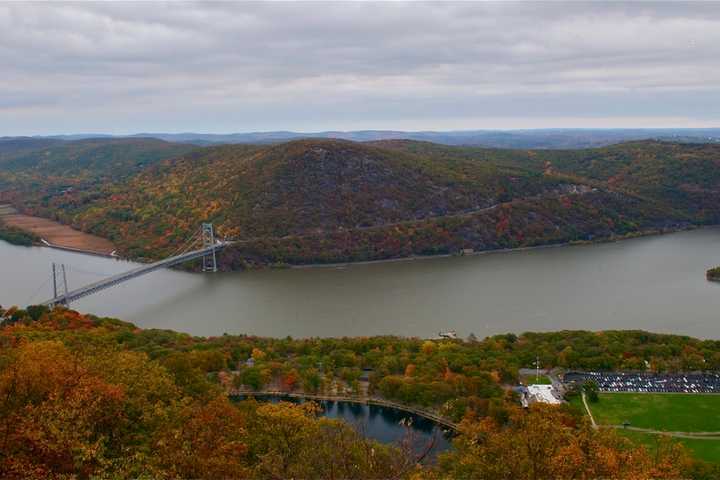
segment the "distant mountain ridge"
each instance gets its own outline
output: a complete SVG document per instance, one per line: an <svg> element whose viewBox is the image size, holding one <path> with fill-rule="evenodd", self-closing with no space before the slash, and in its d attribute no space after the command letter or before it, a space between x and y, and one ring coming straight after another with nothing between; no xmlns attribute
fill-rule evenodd
<svg viewBox="0 0 720 480"><path fill-rule="evenodd" d="M494 148L545 149L569 149L602 147L625 142L651 139L687 143L720 143L720 128L585 129L559 128L555 129L494 130L422 131L370 130L309 132L275 131L219 134L199 133L144 133L116 136L104 134L80 134L33 137L60 140L75 140L91 138L104 138L143 137L161 139L169 142L190 143L202 146L224 144L258 144L279 143L300 139L317 138L349 140L358 142L402 139L424 141L453 146L481 146Z"/></svg>

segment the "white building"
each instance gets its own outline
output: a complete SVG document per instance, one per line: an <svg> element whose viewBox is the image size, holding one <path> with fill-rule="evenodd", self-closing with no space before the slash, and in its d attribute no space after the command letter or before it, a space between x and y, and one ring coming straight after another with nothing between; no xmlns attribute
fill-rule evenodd
<svg viewBox="0 0 720 480"><path fill-rule="evenodd" d="M528 397L529 403L539 402L557 405L561 404L562 402L552 385L536 384L527 386Z"/></svg>

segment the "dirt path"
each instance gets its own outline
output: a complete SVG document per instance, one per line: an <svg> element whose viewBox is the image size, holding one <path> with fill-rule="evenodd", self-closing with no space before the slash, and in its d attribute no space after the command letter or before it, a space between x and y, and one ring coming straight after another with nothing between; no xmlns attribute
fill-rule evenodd
<svg viewBox="0 0 720 480"><path fill-rule="evenodd" d="M593 428L597 430L598 426L594 418L587 402L585 393L583 391L581 394L582 400L589 417L590 417L591 423Z"/></svg>
<svg viewBox="0 0 720 480"><path fill-rule="evenodd" d="M48 219L21 214L9 205L0 205L0 220L5 224L34 234L47 242L48 246L55 246L85 252L107 255L111 254L115 249L114 245L109 240L96 236L84 233L67 226Z"/></svg>
<svg viewBox="0 0 720 480"><path fill-rule="evenodd" d="M605 428L622 429L651 434L666 435L677 438L707 440L720 440L720 432L690 432L668 431L663 431L645 428L636 427L621 425L601 425L601 428Z"/></svg>

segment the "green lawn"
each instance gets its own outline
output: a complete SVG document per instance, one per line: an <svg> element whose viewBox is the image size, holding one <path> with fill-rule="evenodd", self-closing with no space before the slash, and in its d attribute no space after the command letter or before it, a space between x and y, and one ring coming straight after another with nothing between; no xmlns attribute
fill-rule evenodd
<svg viewBox="0 0 720 480"><path fill-rule="evenodd" d="M720 440L685 439L677 438L671 439L682 444L692 453L694 457L712 463L720 463ZM660 435L617 429L618 433L628 438L637 444L644 444L652 453L655 449Z"/></svg>
<svg viewBox="0 0 720 480"><path fill-rule="evenodd" d="M583 404L581 397L578 395L574 396L572 396L568 401L569 404L574 406L580 410L583 414L586 414L586 410ZM592 403L591 405L590 403L591 407L592 409Z"/></svg>
<svg viewBox="0 0 720 480"><path fill-rule="evenodd" d="M645 394L623 393L601 393L599 402L589 404L594 417L598 424L612 424L617 425L629 420L631 426L658 430L691 432L706 431L720 431L720 395L706 394Z"/></svg>
<svg viewBox="0 0 720 480"><path fill-rule="evenodd" d="M536 380L536 375L532 375L528 376L522 376L520 379L521 383L528 385L535 384L551 384L550 378L544 375L540 375Z"/></svg>
<svg viewBox="0 0 720 480"><path fill-rule="evenodd" d="M686 394L644 394L622 393L601 393L599 403L588 403L596 421L601 424L621 424L627 419L632 426L667 431L720 431L720 395ZM720 463L720 440L689 439L673 438L673 440L683 444L695 457L709 462ZM615 431L637 443L644 444L652 451L656 448L659 435L619 429ZM581 399L577 396L569 402L585 412Z"/></svg>

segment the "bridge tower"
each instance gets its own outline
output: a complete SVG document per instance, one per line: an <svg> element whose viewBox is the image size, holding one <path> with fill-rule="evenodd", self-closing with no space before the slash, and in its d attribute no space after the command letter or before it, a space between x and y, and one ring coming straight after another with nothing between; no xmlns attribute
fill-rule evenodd
<svg viewBox="0 0 720 480"><path fill-rule="evenodd" d="M53 261L52 266L53 297L54 298L58 298L60 295L58 288L59 284L62 285L63 290L62 290L64 297L62 301L60 302L69 307L69 301L67 300L68 288L65 264L56 265Z"/></svg>
<svg viewBox="0 0 720 480"><path fill-rule="evenodd" d="M202 223L202 237L203 247L206 248L213 247L215 244L214 228L212 223ZM213 248L210 253L203 256L203 272L217 272L216 250Z"/></svg>

